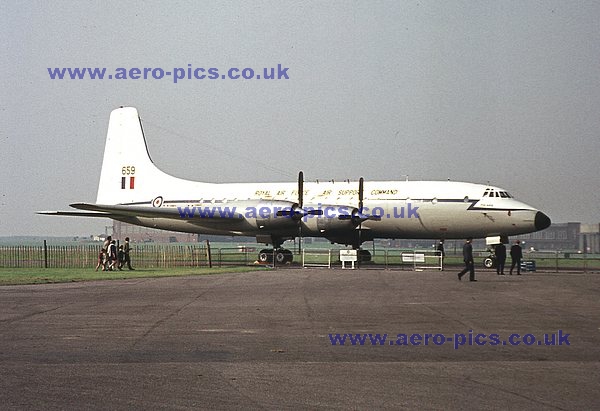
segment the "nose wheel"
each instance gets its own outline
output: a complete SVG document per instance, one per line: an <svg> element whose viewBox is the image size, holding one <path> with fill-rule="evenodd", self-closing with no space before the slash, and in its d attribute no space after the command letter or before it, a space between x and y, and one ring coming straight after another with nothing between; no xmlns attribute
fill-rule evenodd
<svg viewBox="0 0 600 411"><path fill-rule="evenodd" d="M494 257L490 256L489 256L485 258L483 262L484 266L489 269L494 268L496 265L496 260Z"/></svg>

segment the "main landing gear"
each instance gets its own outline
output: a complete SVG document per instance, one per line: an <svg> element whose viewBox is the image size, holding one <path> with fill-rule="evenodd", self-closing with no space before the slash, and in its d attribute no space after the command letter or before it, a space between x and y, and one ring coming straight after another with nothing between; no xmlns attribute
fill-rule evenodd
<svg viewBox="0 0 600 411"><path fill-rule="evenodd" d="M258 262L268 264L272 264L275 260L275 263L280 265L287 264L291 264L293 260L293 255L291 251L287 249L281 248L275 249L264 249L259 252L258 257ZM372 261L372 257L371 253L367 250L362 249L358 249L358 261L363 262L368 262Z"/></svg>
<svg viewBox="0 0 600 411"><path fill-rule="evenodd" d="M258 257L258 261L261 263L273 263L274 260L276 264L290 264L293 260L293 255L291 251L283 248L279 248L275 249L264 249L259 252Z"/></svg>

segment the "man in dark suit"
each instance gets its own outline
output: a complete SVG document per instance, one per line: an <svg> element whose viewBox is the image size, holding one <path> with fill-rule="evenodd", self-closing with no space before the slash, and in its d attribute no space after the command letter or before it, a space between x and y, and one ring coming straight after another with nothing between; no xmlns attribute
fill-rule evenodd
<svg viewBox="0 0 600 411"><path fill-rule="evenodd" d="M443 262L445 255L444 245L444 241L445 240L441 239L438 244L436 248L437 253L436 254L441 257L441 265L443 271Z"/></svg>
<svg viewBox="0 0 600 411"><path fill-rule="evenodd" d="M496 245L495 249L496 263L497 275L504 275L504 270L506 258L506 249L505 244L501 243L497 245Z"/></svg>
<svg viewBox="0 0 600 411"><path fill-rule="evenodd" d="M458 274L458 279L461 280L461 277L466 274L468 270L470 274L470 281L476 281L475 276L473 256L472 249L472 238L467 238L463 247L463 259L465 264L465 268Z"/></svg>
<svg viewBox="0 0 600 411"><path fill-rule="evenodd" d="M514 245L511 248L510 253L512 261L510 271L510 275L512 275L515 264L517 268L517 275L521 275L520 271L521 265L521 261L523 256L522 253L522 249L520 245L520 241L516 240Z"/></svg>

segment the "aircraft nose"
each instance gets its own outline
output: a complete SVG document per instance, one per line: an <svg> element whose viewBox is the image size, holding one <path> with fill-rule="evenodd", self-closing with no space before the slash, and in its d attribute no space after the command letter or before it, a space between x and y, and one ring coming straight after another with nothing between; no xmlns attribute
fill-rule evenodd
<svg viewBox="0 0 600 411"><path fill-rule="evenodd" d="M535 214L534 226L537 231L547 228L551 225L551 221L549 217L543 213L539 211Z"/></svg>

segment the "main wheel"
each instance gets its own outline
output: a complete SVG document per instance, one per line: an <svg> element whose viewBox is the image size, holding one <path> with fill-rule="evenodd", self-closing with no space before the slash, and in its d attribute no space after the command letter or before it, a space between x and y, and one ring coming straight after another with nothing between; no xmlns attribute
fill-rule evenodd
<svg viewBox="0 0 600 411"><path fill-rule="evenodd" d="M483 263L486 268L490 269L495 267L496 263L495 259L492 258L492 257L488 257L484 259Z"/></svg>
<svg viewBox="0 0 600 411"><path fill-rule="evenodd" d="M286 255L284 251L285 250L280 250L276 252L275 256L275 260L277 264L284 264L286 260Z"/></svg>
<svg viewBox="0 0 600 411"><path fill-rule="evenodd" d="M278 249L275 255L275 260L277 264L288 264L292 262L293 260L293 255L291 251L287 249Z"/></svg>
<svg viewBox="0 0 600 411"><path fill-rule="evenodd" d="M273 250L265 249L264 249L259 252L258 257L258 261L262 263L272 263L273 259Z"/></svg>

